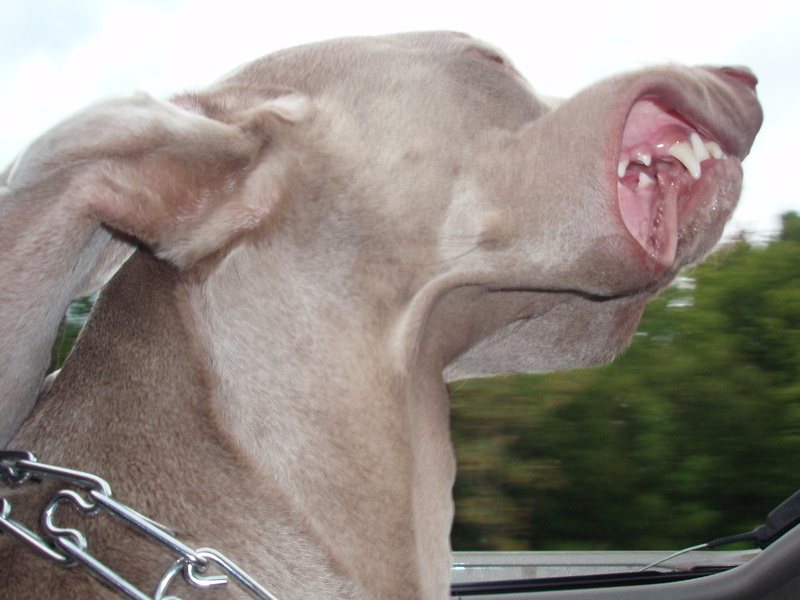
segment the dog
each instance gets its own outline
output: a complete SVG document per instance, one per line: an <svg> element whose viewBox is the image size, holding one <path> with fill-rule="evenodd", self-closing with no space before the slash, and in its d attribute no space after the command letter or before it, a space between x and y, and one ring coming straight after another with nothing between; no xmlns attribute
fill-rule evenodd
<svg viewBox="0 0 800 600"><path fill-rule="evenodd" d="M214 546L277 598L440 599L448 596L455 460L449 436L447 383L461 378L584 367L609 361L627 345L648 299L671 281L682 266L700 260L716 243L740 196L743 160L763 120L753 75L743 68L659 66L602 81L565 101L539 97L500 51L463 34L438 32L337 40L281 51L241 67L204 89L162 101L143 94L101 102L61 122L37 140L0 177L0 447L34 451L41 462L95 474L110 482L115 498L156 521L190 547ZM0 533L0 592L4 598L115 598L120 596L83 569L64 569ZM151 589L169 560L145 537L108 515L87 518L65 508L62 523L82 529L91 553L141 589ZM59 374L45 378L55 334L70 300L104 286L89 321ZM33 528L55 484L44 479L39 485L4 486L10 517ZM245 590L232 584L210 592L185 585L175 592L182 598L245 598Z"/></svg>

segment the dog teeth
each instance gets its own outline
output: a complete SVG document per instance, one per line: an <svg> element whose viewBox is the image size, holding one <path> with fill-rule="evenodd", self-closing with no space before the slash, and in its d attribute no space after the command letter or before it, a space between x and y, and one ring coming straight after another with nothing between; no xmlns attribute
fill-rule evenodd
<svg viewBox="0 0 800 600"><path fill-rule="evenodd" d="M693 151L700 162L710 159L711 155L701 138L696 132L692 132L690 139L692 146Z"/></svg>
<svg viewBox="0 0 800 600"><path fill-rule="evenodd" d="M639 172L638 189L646 189L653 186L656 181L643 172Z"/></svg>
<svg viewBox="0 0 800 600"><path fill-rule="evenodd" d="M706 160L712 159L726 159L727 157L722 150L718 143L712 141L704 142L698 133L692 132L688 142L678 142L669 148L667 153L680 161L695 179L699 179L702 173L701 163Z"/></svg>
<svg viewBox="0 0 800 600"><path fill-rule="evenodd" d="M636 162L640 163L645 166L649 167L652 163L652 155L647 153L639 153L636 158ZM633 161L626 159L619 162L618 167L618 177L621 178L625 176L628 167Z"/></svg>
<svg viewBox="0 0 800 600"><path fill-rule="evenodd" d="M706 142L705 146L711 157L715 159L726 159L727 157L719 145L715 142Z"/></svg>
<svg viewBox="0 0 800 600"><path fill-rule="evenodd" d="M701 177L702 171L700 161L695 153L691 143L683 142L677 142L667 149L667 154L675 158L683 164L696 181Z"/></svg>
<svg viewBox="0 0 800 600"><path fill-rule="evenodd" d="M712 141L704 142L698 133L692 132L687 140L682 140L675 143L666 150L666 155L671 156L679 161L696 180L700 178L702 174L701 162L711 159L723 159L727 158L718 143ZM645 152L637 152L635 161L648 168L653 162L653 154ZM633 159L622 159L618 164L618 177L623 179ZM653 181L650 177L646 177L645 185L650 185ZM664 153L663 146L658 146L659 152ZM640 176L640 185L642 185L642 180Z"/></svg>

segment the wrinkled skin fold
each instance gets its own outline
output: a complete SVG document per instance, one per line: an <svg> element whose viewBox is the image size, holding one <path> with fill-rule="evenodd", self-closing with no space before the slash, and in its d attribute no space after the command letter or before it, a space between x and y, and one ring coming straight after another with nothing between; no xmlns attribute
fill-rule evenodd
<svg viewBox="0 0 800 600"><path fill-rule="evenodd" d="M204 90L161 101L142 94L89 107L42 135L0 177L0 446L34 450L42 461L100 474L112 483L116 497L172 528L189 546L213 546L231 557L281 600L316 598L447 598L454 459L449 438L447 380L512 372L540 372L605 363L625 347L649 298L715 245L739 198L743 161L762 122L753 76L745 69L660 67L601 81L559 104L543 101L498 50L462 34L429 33L331 41L276 53L239 68ZM112 594L80 570L57 570L0 535L0 594L12 598L113 598ZM147 590L165 559L127 530L100 519L83 524L94 553ZM89 323L60 374L45 385L45 370L59 321L71 299L105 284ZM47 485L10 491L16 517L33 524ZM183 588L181 598L203 597ZM216 597L240 598L232 589Z"/></svg>

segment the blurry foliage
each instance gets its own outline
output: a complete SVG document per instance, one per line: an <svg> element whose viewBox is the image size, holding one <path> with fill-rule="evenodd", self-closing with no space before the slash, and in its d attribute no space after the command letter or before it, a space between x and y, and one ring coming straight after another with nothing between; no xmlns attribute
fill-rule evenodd
<svg viewBox="0 0 800 600"><path fill-rule="evenodd" d="M87 296L76 299L72 302L69 307L60 328L59 334L52 352L50 371L60 369L88 318L94 302L95 296Z"/></svg>
<svg viewBox="0 0 800 600"><path fill-rule="evenodd" d="M629 349L610 366L539 376L518 376L462 382L451 385L453 437L459 462L453 546L459 550L658 549L682 547L749 530L761 523L773 507L800 487L800 474L794 466L800 458L800 215L784 214L782 233L767 245L753 245L742 235L651 301Z"/></svg>

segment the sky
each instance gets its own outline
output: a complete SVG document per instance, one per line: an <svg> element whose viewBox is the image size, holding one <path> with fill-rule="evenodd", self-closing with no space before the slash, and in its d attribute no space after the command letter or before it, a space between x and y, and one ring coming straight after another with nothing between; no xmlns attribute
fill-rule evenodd
<svg viewBox="0 0 800 600"><path fill-rule="evenodd" d="M744 3L674 0L663 2L605 0L601 2L506 0L407 0L391 3L358 0L266 2L257 0L0 0L0 171L38 134L69 114L97 100L142 90L161 97L206 85L240 64L278 49L335 37L440 29L463 31L490 42L505 51L539 93L567 97L600 79L624 71L662 63L748 65L760 79L758 90L765 112L765 124L745 164L745 184L739 208L727 230L728 235L743 230L763 239L778 230L780 213L800 209L800 192L793 186L794 146L800 136L800 0L760 0Z"/></svg>

